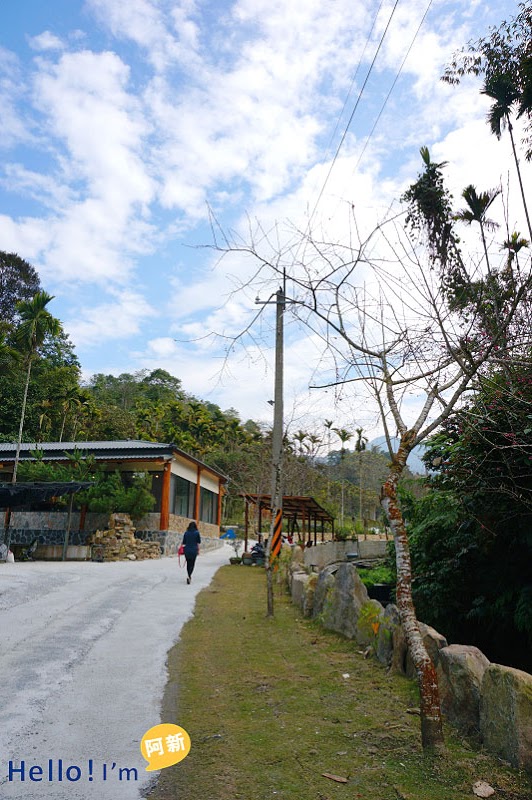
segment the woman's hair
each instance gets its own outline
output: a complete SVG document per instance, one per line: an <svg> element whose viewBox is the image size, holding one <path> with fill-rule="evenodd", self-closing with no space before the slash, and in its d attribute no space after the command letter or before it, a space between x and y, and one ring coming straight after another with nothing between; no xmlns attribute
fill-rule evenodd
<svg viewBox="0 0 532 800"><path fill-rule="evenodd" d="M195 521L191 521L188 526L187 529L188 530L196 530L197 528L196 522Z"/></svg>

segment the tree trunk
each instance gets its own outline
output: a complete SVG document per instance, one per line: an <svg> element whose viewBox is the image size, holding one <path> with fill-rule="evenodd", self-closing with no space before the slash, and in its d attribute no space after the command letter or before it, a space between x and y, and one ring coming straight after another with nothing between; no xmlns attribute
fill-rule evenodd
<svg viewBox="0 0 532 800"><path fill-rule="evenodd" d="M435 668L425 647L419 629L412 597L412 580L411 563L406 528L397 497L397 486L411 448L408 443L411 438L408 432L402 436L399 448L393 459L390 474L382 488L381 504L387 515L394 538L396 551L397 577L397 603L409 650L417 673L420 695L421 729L422 745L425 750L439 751L443 749L444 744L438 686Z"/></svg>
<svg viewBox="0 0 532 800"><path fill-rule="evenodd" d="M16 484L18 467L19 462L25 417L28 392L30 380L32 361L30 356L29 358L24 392L23 399L19 429L15 459L11 483Z"/></svg>
<svg viewBox="0 0 532 800"><path fill-rule="evenodd" d="M529 233L531 243L532 241L532 227L529 216L527 203L522 180L521 172L514 141L512 124L508 115L506 119L509 133L511 140L512 149L517 172L521 195Z"/></svg>

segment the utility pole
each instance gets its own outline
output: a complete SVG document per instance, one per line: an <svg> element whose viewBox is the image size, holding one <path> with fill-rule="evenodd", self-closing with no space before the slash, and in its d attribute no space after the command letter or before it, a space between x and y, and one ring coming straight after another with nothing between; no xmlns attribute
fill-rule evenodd
<svg viewBox="0 0 532 800"><path fill-rule="evenodd" d="M272 436L272 467L271 490L271 521L266 556L267 588L267 616L273 616L273 563L279 554L282 541L282 520L283 492L282 469L284 424L283 411L284 334L283 327L283 317L286 304L284 281L282 286L275 295L276 313L275 363L274 394L274 418ZM270 300L263 302L264 306L273 302ZM256 303L262 302L257 298Z"/></svg>

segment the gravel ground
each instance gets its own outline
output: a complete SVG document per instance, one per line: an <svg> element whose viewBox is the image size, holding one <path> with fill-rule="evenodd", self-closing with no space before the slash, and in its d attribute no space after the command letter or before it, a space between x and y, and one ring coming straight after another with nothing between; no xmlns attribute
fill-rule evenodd
<svg viewBox="0 0 532 800"><path fill-rule="evenodd" d="M68 797L74 800L137 800L153 778L138 748L146 730L162 721L180 723L176 720L161 720L161 704L167 675L166 654L177 640L182 626L192 613L196 593L210 583L214 573L233 552L227 545L199 556L191 585L186 585L186 573L175 558L139 562L101 563L47 562L0 564L0 797L12 800L25 800Z"/></svg>

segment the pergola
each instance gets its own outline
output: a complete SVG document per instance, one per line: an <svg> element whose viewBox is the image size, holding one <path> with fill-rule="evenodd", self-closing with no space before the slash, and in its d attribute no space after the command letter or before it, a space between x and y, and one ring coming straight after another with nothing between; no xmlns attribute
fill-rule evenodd
<svg viewBox="0 0 532 800"><path fill-rule="evenodd" d="M320 534L321 541L325 541L325 525L330 526L331 535L334 539L334 517L321 506L317 502L313 497L285 495L283 499L283 517L287 522L287 533L294 535L301 541L306 542L309 537L315 545ZM271 513L271 495L243 493L241 495L245 500L245 549L247 550L249 527L249 505L257 506L258 512L258 531L262 530L263 512L269 517Z"/></svg>
<svg viewBox="0 0 532 800"><path fill-rule="evenodd" d="M61 496L70 495L71 499L68 514L68 518L63 549L63 560L65 560L68 543L72 510L72 501L74 494L93 485L92 481L73 481L63 482L52 481L48 482L22 482L16 483L0 482L0 508L6 509L4 517L3 542L6 558L9 551L11 541L10 522L12 508L20 508L37 503L42 503Z"/></svg>

